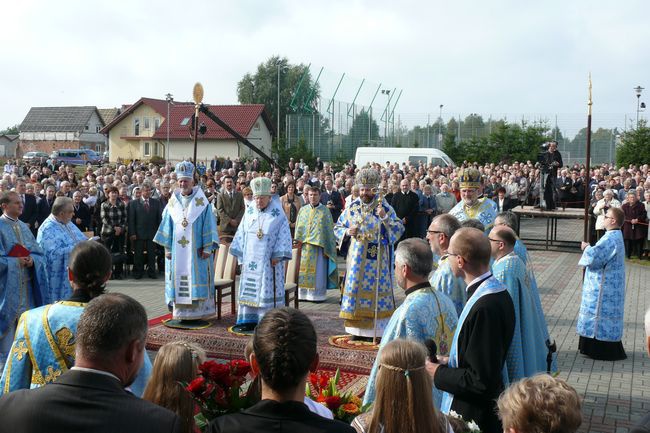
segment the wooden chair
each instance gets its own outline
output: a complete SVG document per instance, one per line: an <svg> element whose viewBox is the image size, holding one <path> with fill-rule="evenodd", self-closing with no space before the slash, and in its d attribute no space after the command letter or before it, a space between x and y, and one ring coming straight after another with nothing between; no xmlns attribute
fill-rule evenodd
<svg viewBox="0 0 650 433"><path fill-rule="evenodd" d="M237 258L231 254L227 254L221 278L215 278L214 284L216 293L215 297L216 299L217 319L221 320L221 315L222 299L229 296L231 304L231 314L236 315L236 307L235 296L236 292L235 285L237 266ZM228 247L222 246L220 248L226 248ZM231 289L229 291L225 290L229 288Z"/></svg>
<svg viewBox="0 0 650 433"><path fill-rule="evenodd" d="M294 248L292 251L292 258L288 263L286 267L285 278L285 306L289 306L291 301L294 300L294 308L299 309L298 282L298 277L300 265L301 248Z"/></svg>

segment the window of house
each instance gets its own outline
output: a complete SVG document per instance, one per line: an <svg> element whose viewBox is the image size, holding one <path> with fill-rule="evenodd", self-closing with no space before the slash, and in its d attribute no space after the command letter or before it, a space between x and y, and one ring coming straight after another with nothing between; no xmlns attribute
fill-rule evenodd
<svg viewBox="0 0 650 433"><path fill-rule="evenodd" d="M142 120L144 120L144 129L146 130L150 129L150 118L146 117Z"/></svg>
<svg viewBox="0 0 650 433"><path fill-rule="evenodd" d="M99 132L101 129L101 125L96 125L95 129L96 133L100 133Z"/></svg>
<svg viewBox="0 0 650 433"><path fill-rule="evenodd" d="M259 131L260 129L260 125L259 121L254 124L254 128L252 128L256 131Z"/></svg>
<svg viewBox="0 0 650 433"><path fill-rule="evenodd" d="M187 117L182 120L180 125L183 126L187 126L190 120L190 117Z"/></svg>
<svg viewBox="0 0 650 433"><path fill-rule="evenodd" d="M151 156L150 150L151 151L150 147L150 143L148 142L144 142L144 157Z"/></svg>
<svg viewBox="0 0 650 433"><path fill-rule="evenodd" d="M95 147L95 151L99 153L100 152L102 151L102 145L100 144L96 144Z"/></svg>
<svg viewBox="0 0 650 433"><path fill-rule="evenodd" d="M157 130L158 130L158 129L160 125L160 120L159 118L155 118L154 121L154 129Z"/></svg>
<svg viewBox="0 0 650 433"><path fill-rule="evenodd" d="M154 144L154 156L160 156L160 154L159 143L157 142L155 143Z"/></svg>
<svg viewBox="0 0 650 433"><path fill-rule="evenodd" d="M140 132L140 120L139 118L135 118L134 121L134 134L135 136L139 136Z"/></svg>
<svg viewBox="0 0 650 433"><path fill-rule="evenodd" d="M85 125L85 130L89 130L89 125L87 125L89 124Z"/></svg>

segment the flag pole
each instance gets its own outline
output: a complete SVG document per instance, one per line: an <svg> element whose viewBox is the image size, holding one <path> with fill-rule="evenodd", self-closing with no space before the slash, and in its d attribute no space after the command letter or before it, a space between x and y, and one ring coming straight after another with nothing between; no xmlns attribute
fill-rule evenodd
<svg viewBox="0 0 650 433"><path fill-rule="evenodd" d="M590 186L589 188L590 179L591 135L592 113L592 85L591 74L589 74L588 89L589 89L588 112L586 138L586 157L585 172L584 203L584 216L583 239L584 242L589 242L589 211L591 195Z"/></svg>

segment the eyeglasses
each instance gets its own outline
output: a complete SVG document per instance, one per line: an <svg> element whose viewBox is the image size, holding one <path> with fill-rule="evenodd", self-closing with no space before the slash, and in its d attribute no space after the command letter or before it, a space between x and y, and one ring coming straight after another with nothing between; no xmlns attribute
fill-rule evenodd
<svg viewBox="0 0 650 433"><path fill-rule="evenodd" d="M445 260L446 259L450 256L453 256L462 258L466 263L469 263L469 261L465 259L462 255L448 252L442 256L441 259L441 260Z"/></svg>
<svg viewBox="0 0 650 433"><path fill-rule="evenodd" d="M504 241L497 239L489 238L488 236L488 240L492 242L503 243Z"/></svg>
<svg viewBox="0 0 650 433"><path fill-rule="evenodd" d="M431 230L427 230L427 233L430 234L443 234L445 233L441 231Z"/></svg>

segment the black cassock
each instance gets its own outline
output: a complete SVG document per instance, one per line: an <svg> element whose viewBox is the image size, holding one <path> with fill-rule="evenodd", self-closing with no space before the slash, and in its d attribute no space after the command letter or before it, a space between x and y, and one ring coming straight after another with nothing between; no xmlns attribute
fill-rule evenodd
<svg viewBox="0 0 650 433"><path fill-rule="evenodd" d="M405 231L401 239L404 239L417 236L417 219L416 219L419 208L419 198L417 194L411 191L405 194L400 191L393 195L391 205L395 211L397 216L400 220L405 219Z"/></svg>
<svg viewBox="0 0 650 433"><path fill-rule="evenodd" d="M452 410L463 416L464 420L475 420L483 433L499 433L503 431L496 412L496 399L503 390L502 371L513 336L515 324L515 314L513 302L507 290L493 294L485 295L474 304L466 317L458 337L458 368L450 368L442 365L437 369L434 379L435 386L439 389L453 394ZM471 296L484 280L467 288Z"/></svg>

